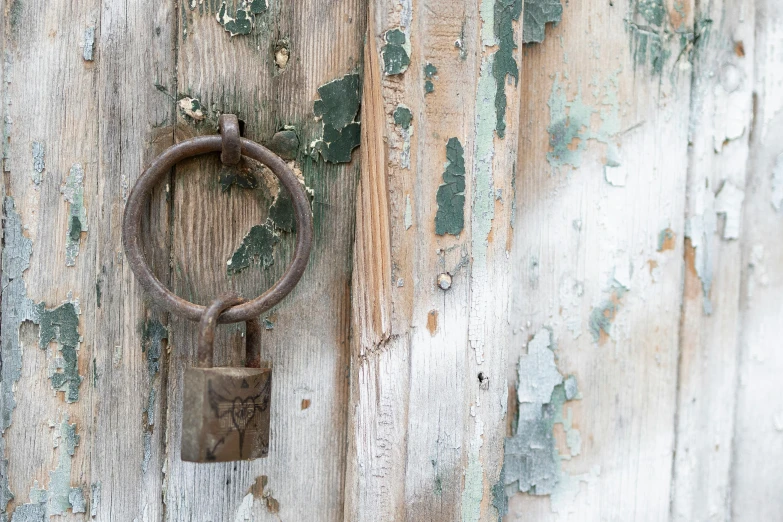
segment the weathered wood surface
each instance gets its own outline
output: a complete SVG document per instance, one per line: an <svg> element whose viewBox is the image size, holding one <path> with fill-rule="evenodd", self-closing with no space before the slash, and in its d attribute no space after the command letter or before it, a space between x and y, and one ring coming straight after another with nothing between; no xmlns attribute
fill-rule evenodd
<svg viewBox="0 0 783 522"><path fill-rule="evenodd" d="M783 499L779 493L783 486L783 398L777 390L783 365L783 199L783 77L783 6L774 0L756 0L755 79L755 110L742 229L742 269L744 274L740 302L741 317L739 375L731 487L733 520L775 520L783 517Z"/></svg>
<svg viewBox="0 0 783 522"><path fill-rule="evenodd" d="M0 386L0 521L22 522L62 515L63 520L435 520L782 520L783 405L777 393L783 318L783 66L783 8L774 0L567 2L495 0L432 2L387 0L331 2L149 2L8 0L0 30L4 181ZM263 352L274 371L270 457L254 462L197 465L179 460L183 370L195 361L196 327L148 303L123 259L119 228L126 195L146 163L172 143L216 130L217 116L238 113L247 135L287 157L312 196L317 239L307 274L292 295L264 317ZM191 301L205 303L228 288L253 297L279 277L292 253L294 234L274 179L262 168L246 162L233 180L214 157L183 162L155 193L142 228L149 260L160 279ZM216 364L242 364L243 326L219 328ZM362 85L361 150L349 153L359 136L358 97ZM325 124L339 136L321 142Z"/></svg>

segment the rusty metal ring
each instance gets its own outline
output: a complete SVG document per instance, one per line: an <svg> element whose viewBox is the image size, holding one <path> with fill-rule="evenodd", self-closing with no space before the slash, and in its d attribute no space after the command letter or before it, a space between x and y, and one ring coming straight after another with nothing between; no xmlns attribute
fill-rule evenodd
<svg viewBox="0 0 783 522"><path fill-rule="evenodd" d="M198 155L223 151L223 139L219 134L193 138L170 147L160 154L142 174L131 191L124 210L122 233L123 246L130 266L145 291L149 293L154 301L170 312L195 322L200 321L206 307L192 303L175 295L157 279L144 259L139 234L142 210L149 200L152 189L167 175L172 167L182 160ZM291 196L295 213L297 239L293 258L282 277L270 288L260 296L245 303L233 306L222 313L218 319L219 324L246 321L258 316L278 303L295 287L306 269L313 240L313 219L307 195L303 187L293 172L281 158L263 146L245 138L239 138L242 155L265 164L273 173Z"/></svg>

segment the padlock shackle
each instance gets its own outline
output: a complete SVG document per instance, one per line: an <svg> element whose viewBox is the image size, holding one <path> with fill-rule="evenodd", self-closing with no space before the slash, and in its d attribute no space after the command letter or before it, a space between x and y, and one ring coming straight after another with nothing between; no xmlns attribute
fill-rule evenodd
<svg viewBox="0 0 783 522"><path fill-rule="evenodd" d="M206 368L213 368L214 356L214 346L215 329L222 312L231 307L245 302L246 300L234 294L224 294L215 299L205 310L199 323L199 338L197 358L197 367ZM260 323L256 317L246 321L245 345L246 349L245 359L247 368L260 368L260 336L261 330Z"/></svg>

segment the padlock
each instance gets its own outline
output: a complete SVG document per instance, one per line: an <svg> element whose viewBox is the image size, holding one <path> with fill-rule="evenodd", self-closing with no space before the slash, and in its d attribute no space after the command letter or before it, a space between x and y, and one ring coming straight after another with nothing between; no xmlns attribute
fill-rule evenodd
<svg viewBox="0 0 783 522"><path fill-rule="evenodd" d="M261 458L268 456L270 428L271 368L260 361L260 325L257 319L246 321L246 367L225 367L213 368L213 344L217 319L223 311L232 306L243 302L241 298L231 295L219 297L207 308L200 322L198 354L198 367L186 369L184 376L184 398L182 424L181 458L186 461L199 462L221 462Z"/></svg>

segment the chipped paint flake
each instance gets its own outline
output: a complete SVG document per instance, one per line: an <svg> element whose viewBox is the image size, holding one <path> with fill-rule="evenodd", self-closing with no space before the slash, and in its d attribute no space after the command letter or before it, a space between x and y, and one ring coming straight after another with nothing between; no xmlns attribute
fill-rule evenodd
<svg viewBox="0 0 783 522"><path fill-rule="evenodd" d="M691 246L694 250L694 268L702 284L703 296L703 310L705 314L710 315L712 311L712 306L710 298L710 294L713 276L713 263L711 249L717 229L717 219L715 209L715 195L706 182L703 190L696 191L692 205L691 215L687 220L685 226L685 237L689 239Z"/></svg>
<svg viewBox="0 0 783 522"><path fill-rule="evenodd" d="M183 97L178 102L179 107L183 114L197 121L203 121L206 117L203 111L203 107L201 103L198 99L190 97Z"/></svg>
<svg viewBox="0 0 783 522"><path fill-rule="evenodd" d="M593 95L596 101L595 106L588 105L583 98L581 81L578 82L577 94L569 101L567 95L567 85L561 82L559 73L555 75L549 100L550 123L548 127L551 151L547 153L547 159L551 166L558 170L566 165L576 168L581 167L582 154L587 148L588 140L594 140L608 145L611 153L606 164L619 164L619 157L615 150L614 138L620 130L619 104L617 96L619 70L611 74L603 85L603 94L595 79ZM601 123L597 129L593 129L591 120L597 112L600 116Z"/></svg>
<svg viewBox="0 0 783 522"><path fill-rule="evenodd" d="M320 153L324 160L331 163L347 163L351 161L351 153L360 143L360 124L357 119L360 103L360 74L353 73L323 85L317 89L321 99L314 101L314 115L323 122L323 134L321 139L315 141L312 145L314 155Z"/></svg>
<svg viewBox="0 0 783 522"><path fill-rule="evenodd" d="M661 230L659 234L658 239L657 251L662 252L676 249L676 234L672 229L667 227L666 229Z"/></svg>
<svg viewBox="0 0 783 522"><path fill-rule="evenodd" d="M227 262L227 274L231 275L239 273L253 264L258 264L261 269L266 269L274 264L274 249L280 238L279 234L275 231L274 224L269 218L263 225L254 225L243 239L241 244Z"/></svg>
<svg viewBox="0 0 783 522"><path fill-rule="evenodd" d="M569 400L580 399L575 376L564 378L557 368L553 351L551 332L546 328L539 331L528 344L527 354L521 356L518 365L518 418L516 434L506 439L504 471L506 488L536 495L551 495L551 503L554 512L559 495L563 495L564 488L573 478L562 470L561 461L579 455L581 448L581 434L574 428L571 407L567 408L567 416L563 416L563 408ZM554 433L555 427L558 423L563 427L569 452L565 455L559 455Z"/></svg>
<svg viewBox="0 0 783 522"><path fill-rule="evenodd" d="M94 57L95 33L95 27L87 27L84 32L83 41L82 52L82 56L85 61L93 61Z"/></svg>
<svg viewBox="0 0 783 522"><path fill-rule="evenodd" d="M435 222L435 233L442 236L446 234L459 235L464 228L465 178L464 149L456 137L451 137L447 143L446 148L446 155L447 161L443 175L443 184L439 187L436 199L438 206Z"/></svg>
<svg viewBox="0 0 783 522"><path fill-rule="evenodd" d="M45 309L43 302L37 305L39 312L39 345L41 349L46 349L50 343L55 342L59 345L61 357L54 357L54 364L50 366L49 375L52 387L56 390L64 392L65 401L70 404L79 400L79 389L83 378L78 372L78 350L82 339L78 332L80 311L77 300L71 300L53 309Z"/></svg>
<svg viewBox="0 0 783 522"><path fill-rule="evenodd" d="M32 241L23 234L21 218L15 209L13 197L4 197L4 247L2 251L2 307L3 327L0 331L0 358L3 362L0 366L0 433L4 433L11 424L13 412L16 406L15 395L16 385L21 376L22 364L22 349L19 337L19 329L24 321L38 322L38 311L33 301L27 297L26 287L22 275L29 266L32 249ZM3 437L0 441L0 512L5 513L8 502L14 498L8 484L8 460L3 457L7 454Z"/></svg>
<svg viewBox="0 0 783 522"><path fill-rule="evenodd" d="M524 5L523 28L523 42L526 44L543 42L545 35L545 27L547 23L560 23L562 16L563 8L560 0L525 0Z"/></svg>
<svg viewBox="0 0 783 522"><path fill-rule="evenodd" d="M254 25L250 2L244 0L233 13L229 10L224 0L216 14L216 19L221 26L229 33L231 37L250 34Z"/></svg>
<svg viewBox="0 0 783 522"><path fill-rule="evenodd" d="M744 200L744 191L736 187L733 183L726 181L716 195L715 200L715 212L725 216L725 224L722 237L727 240L738 239L740 234L742 204Z"/></svg>
<svg viewBox="0 0 783 522"><path fill-rule="evenodd" d="M412 114L410 110L407 106L402 104L398 105L393 114L394 121L396 125L398 125L403 129L407 129L410 127L412 120Z"/></svg>
<svg viewBox="0 0 783 522"><path fill-rule="evenodd" d="M505 116L507 105L507 98L505 92L506 80L509 76L514 79L514 86L518 85L519 75L518 65L514 56L517 45L514 39L515 32L514 23L518 21L522 12L523 0L495 0L494 9L494 30L498 45L498 51L494 54L491 67L496 83L496 92L494 102L496 114L496 124L495 129L499 138L504 138L506 129Z"/></svg>
<svg viewBox="0 0 783 522"><path fill-rule="evenodd" d="M381 53L384 65L384 71L386 75L395 75L404 73L410 64L410 60L409 56L410 50L410 45L407 41L405 33L399 28L395 28L388 31L383 35L386 43L381 49Z"/></svg>
<svg viewBox="0 0 783 522"><path fill-rule="evenodd" d="M64 198L70 205L67 234L66 237L66 250L65 254L66 266L74 266L80 249L81 235L88 230L87 223L87 214L84 205L84 171L81 165L77 163L72 166L65 184L60 190Z"/></svg>
<svg viewBox="0 0 783 522"><path fill-rule="evenodd" d="M45 169L45 143L42 141L33 141L31 145L31 151L33 166L32 181L37 186L43 181L43 173Z"/></svg>
<svg viewBox="0 0 783 522"><path fill-rule="evenodd" d="M771 199L773 208L779 212L783 209L783 153L777 156L775 164L772 171L772 190Z"/></svg>
<svg viewBox="0 0 783 522"><path fill-rule="evenodd" d="M53 426L55 430L54 435L54 446L58 451L58 465L56 469L49 472L49 480L48 489L41 488L37 480L30 491L30 502L16 508L12 520L14 522L18 520L42 522L52 516L65 514L70 508L75 513L86 513L86 503L82 487L71 487L71 480L72 460L81 437L76 434L76 424L70 424L68 414L64 414L62 422Z"/></svg>
<svg viewBox="0 0 783 522"><path fill-rule="evenodd" d="M90 505L90 516L93 518L97 517L99 507L101 498L101 482L97 481L92 483L90 487L91 492L90 497L91 500Z"/></svg>

